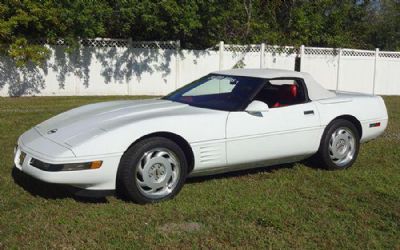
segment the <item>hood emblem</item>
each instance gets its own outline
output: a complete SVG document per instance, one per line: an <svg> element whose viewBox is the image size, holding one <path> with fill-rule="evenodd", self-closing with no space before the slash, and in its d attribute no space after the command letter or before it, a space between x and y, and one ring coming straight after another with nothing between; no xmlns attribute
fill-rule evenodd
<svg viewBox="0 0 400 250"><path fill-rule="evenodd" d="M48 131L47 134L52 134L57 132L59 130L57 129L52 129Z"/></svg>

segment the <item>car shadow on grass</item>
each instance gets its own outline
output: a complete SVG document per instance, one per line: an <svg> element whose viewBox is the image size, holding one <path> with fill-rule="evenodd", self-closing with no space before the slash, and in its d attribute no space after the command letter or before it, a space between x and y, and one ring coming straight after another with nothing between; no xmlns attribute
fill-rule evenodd
<svg viewBox="0 0 400 250"><path fill-rule="evenodd" d="M210 175L190 177L190 178L186 180L186 183L198 183L210 180L217 179L225 179L238 177L248 175L253 175L261 173L272 173L284 169L290 169L294 167L298 162L308 168L316 170L322 170L320 161L315 157L311 157L305 160L293 163L282 164L269 166L259 167L250 169L238 170L231 172L222 173Z"/></svg>
<svg viewBox="0 0 400 250"><path fill-rule="evenodd" d="M283 164L264 167L259 167L250 169L238 170L231 172L212 174L213 175L199 176L191 177L187 179L186 183L197 183L218 179L226 179L240 177L240 176L253 175L261 173L271 173L284 169L288 169L293 168L294 164L290 163L291 164Z"/></svg>
<svg viewBox="0 0 400 250"><path fill-rule="evenodd" d="M15 167L13 167L11 175L15 183L21 187L33 196L38 196L47 199L63 199L70 198L75 200L79 202L88 203L108 203L106 196L93 193L81 194L77 194L82 191L81 189L66 185L46 183L42 181L36 179L24 173Z"/></svg>
<svg viewBox="0 0 400 250"><path fill-rule="evenodd" d="M47 183L36 179L22 172L14 166L12 169L12 177L15 183L33 196L38 196L47 199L64 199L71 198L78 202L89 203L108 203L107 196L113 194L116 198L128 202L130 201L123 195L116 192L109 192L105 193L97 192L81 192L85 190L66 185ZM294 167L296 163L287 163L289 164L284 164L241 170L230 172L210 175L204 176L192 177L186 180L186 184L195 183L199 183L215 179L224 179L240 177L240 176L253 175L261 173L272 173L284 169L290 169ZM314 169L320 169L319 162L312 158L299 162L307 167Z"/></svg>

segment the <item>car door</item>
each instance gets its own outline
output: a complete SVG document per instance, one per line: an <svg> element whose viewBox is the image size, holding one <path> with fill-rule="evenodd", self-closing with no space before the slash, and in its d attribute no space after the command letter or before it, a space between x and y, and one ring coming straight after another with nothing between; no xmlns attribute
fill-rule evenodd
<svg viewBox="0 0 400 250"><path fill-rule="evenodd" d="M321 130L318 111L314 103L306 100L302 103L272 108L267 111L256 114L244 111L232 112L228 116L226 129L227 147L227 161L228 165L244 164L254 162L258 162L262 164L269 163L273 164L278 163L294 161L312 154L316 152L319 146L319 137Z"/></svg>

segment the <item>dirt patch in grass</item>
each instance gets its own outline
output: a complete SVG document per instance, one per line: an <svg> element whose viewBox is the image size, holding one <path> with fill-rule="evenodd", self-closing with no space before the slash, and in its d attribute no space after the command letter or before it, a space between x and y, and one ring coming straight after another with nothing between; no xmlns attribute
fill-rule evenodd
<svg viewBox="0 0 400 250"><path fill-rule="evenodd" d="M168 223L163 225L158 228L159 231L163 233L172 233L191 232L195 232L201 230L203 226L202 225L202 224L194 222L184 222L180 223Z"/></svg>

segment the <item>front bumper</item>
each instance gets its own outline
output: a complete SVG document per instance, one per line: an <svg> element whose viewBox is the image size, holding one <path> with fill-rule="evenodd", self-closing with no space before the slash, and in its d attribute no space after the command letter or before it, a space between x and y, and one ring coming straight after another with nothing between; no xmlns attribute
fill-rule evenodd
<svg viewBox="0 0 400 250"><path fill-rule="evenodd" d="M45 149L50 150L61 146L49 140L42 140L41 143L40 148L35 148L29 147L30 143L29 139L33 137L31 133L35 133L34 131L28 132L21 136L15 149L14 162L16 168L29 175L44 182L59 184L69 185L83 189L90 190L114 190L115 188L116 176L119 163L122 154L116 154L97 156L82 157L78 158L74 156L70 157L62 157L52 156L48 153L39 152ZM31 165L31 161L33 158L46 163L55 164L62 164L88 162L100 160L104 162L101 167L97 169L93 169L73 171L66 171L50 172L39 169ZM26 156L21 157L21 153ZM37 137L34 144L37 142Z"/></svg>

